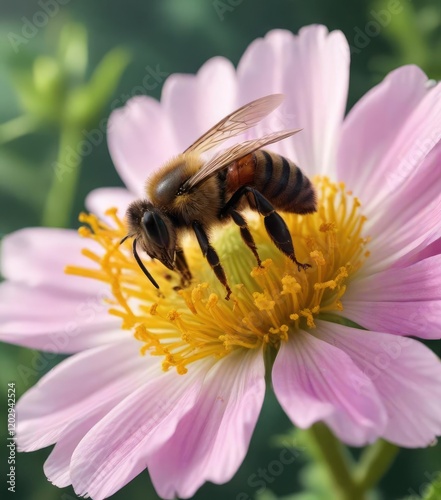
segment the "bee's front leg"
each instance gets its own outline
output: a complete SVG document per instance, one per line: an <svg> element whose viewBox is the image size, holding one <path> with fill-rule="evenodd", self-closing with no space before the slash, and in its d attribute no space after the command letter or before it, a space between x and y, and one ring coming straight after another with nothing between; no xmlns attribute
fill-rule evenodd
<svg viewBox="0 0 441 500"><path fill-rule="evenodd" d="M192 275L187 263L183 249L177 247L176 251L175 264L177 270L181 277L181 287L183 288L187 287L190 283L192 279Z"/></svg>

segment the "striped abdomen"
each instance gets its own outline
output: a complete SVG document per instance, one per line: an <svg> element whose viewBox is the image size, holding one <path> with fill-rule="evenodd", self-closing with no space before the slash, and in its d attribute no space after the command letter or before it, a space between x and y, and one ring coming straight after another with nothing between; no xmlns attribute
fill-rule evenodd
<svg viewBox="0 0 441 500"><path fill-rule="evenodd" d="M240 186L247 185L253 187L265 196L276 209L300 214L314 212L316 208L316 197L314 188L311 182L293 162L277 154L263 150L259 150L236 161L228 167L226 181L227 192L233 194Z"/></svg>

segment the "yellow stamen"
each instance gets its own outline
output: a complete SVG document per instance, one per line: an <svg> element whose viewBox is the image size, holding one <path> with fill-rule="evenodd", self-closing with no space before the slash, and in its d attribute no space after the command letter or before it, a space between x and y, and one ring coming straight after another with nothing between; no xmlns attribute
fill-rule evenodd
<svg viewBox="0 0 441 500"><path fill-rule="evenodd" d="M218 359L237 349L255 349L267 346L277 348L300 328L304 329L315 328L315 319L319 314L343 310L342 298L353 275L358 271L369 254L366 248L369 239L361 235L365 219L360 213L360 202L345 191L344 184L334 184L324 177L315 181L319 202L318 212L309 215L283 214L293 239L298 261L312 264L310 269L299 271L296 265L276 248L269 239L261 218L250 224L262 260L262 267L257 267L253 255L242 242L238 229L234 225L222 227L215 235L214 245L217 249L233 292L229 301L224 300L225 291L201 254L196 242L188 241L185 245L187 260L195 280L188 288L180 289L180 276L168 270L158 261L150 261L146 264L160 286L160 294L148 281L131 254L129 240L120 246L119 241L126 235L126 227L114 208L106 212L112 223L107 223L90 214L80 214L80 220L88 226L79 229L81 236L92 239L102 247L102 253L85 248L82 254L91 260L91 267L68 266L65 272L106 282L111 290L113 299L108 301L109 313L119 318L124 329L130 330L139 342L141 355L161 356L164 371L172 367L184 375L192 362L208 357Z"/></svg>

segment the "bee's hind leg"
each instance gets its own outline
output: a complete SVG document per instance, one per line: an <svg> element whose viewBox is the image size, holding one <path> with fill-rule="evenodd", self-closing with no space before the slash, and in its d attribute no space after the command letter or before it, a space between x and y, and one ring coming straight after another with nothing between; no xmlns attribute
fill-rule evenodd
<svg viewBox="0 0 441 500"><path fill-rule="evenodd" d="M187 263L183 249L177 248L176 252L175 265L177 270L181 277L181 287L183 288L187 287L190 283L192 279L192 275Z"/></svg>
<svg viewBox="0 0 441 500"><path fill-rule="evenodd" d="M298 266L299 271L311 267L310 264L301 263L296 259L293 242L287 226L283 218L279 215L271 204L260 192L253 188L248 186L242 186L235 192L222 210L221 217L229 213L237 204L243 196L249 193L253 196L257 210L264 218L264 222L267 232L274 244Z"/></svg>
<svg viewBox="0 0 441 500"><path fill-rule="evenodd" d="M296 258L291 235L285 222L281 216L277 213L271 204L261 193L254 189L250 188L249 191L254 197L257 209L260 214L264 216L264 222L267 232L275 245L297 265L299 272L302 268L304 270L312 266L310 264L300 263Z"/></svg>
<svg viewBox="0 0 441 500"><path fill-rule="evenodd" d="M194 220L192 226L197 238L200 247L204 256L207 260L219 280L226 289L227 293L225 299L228 300L232 292L227 282L225 272L221 264L217 253L210 243L207 235L205 231L200 223Z"/></svg>
<svg viewBox="0 0 441 500"><path fill-rule="evenodd" d="M257 261L258 266L262 268L262 263L259 254L258 254L256 245L253 237L249 230L247 223L244 217L240 213L233 209L230 209L229 212L235 224L239 226L242 239L245 243L250 249L253 253Z"/></svg>

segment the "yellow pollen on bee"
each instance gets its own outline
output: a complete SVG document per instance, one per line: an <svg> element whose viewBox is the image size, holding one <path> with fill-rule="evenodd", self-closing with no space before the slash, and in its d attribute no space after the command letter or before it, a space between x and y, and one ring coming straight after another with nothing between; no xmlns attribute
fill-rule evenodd
<svg viewBox="0 0 441 500"><path fill-rule="evenodd" d="M354 273L358 271L369 254L366 247L370 240L361 233L366 219L360 212L360 201L347 193L343 183L336 184L323 177L314 180L319 201L317 213L306 215L282 214L292 235L297 258L300 262L311 264L310 268L302 270L275 247L268 237L262 217L249 225L263 263L258 267L252 254L242 241L238 228L233 225L220 228L213 243L217 249L229 283L233 291L230 300L224 300L225 292L193 240L185 244L186 257L194 279L188 287L182 289L179 275L168 270L159 262L141 254L143 261L160 286L160 293L150 284L132 256L130 239L119 245L127 233L123 219L113 207L105 213L111 222L106 222L90 214L80 213L80 221L87 225L78 229L81 237L93 239L102 249L85 248L82 253L91 262L89 267L67 266L66 273L98 280L107 284L112 296L105 301L110 314L121 320L121 327L129 331L140 344L140 355L161 356L163 370L174 368L180 374L186 374L192 363L205 358L219 359L238 349L277 348L300 329L315 329L315 319L322 314L343 311L343 297Z"/></svg>

